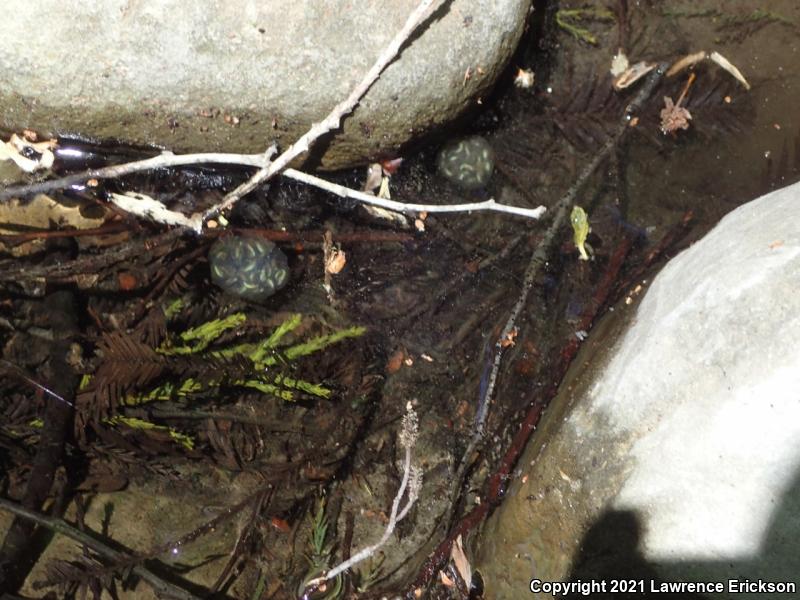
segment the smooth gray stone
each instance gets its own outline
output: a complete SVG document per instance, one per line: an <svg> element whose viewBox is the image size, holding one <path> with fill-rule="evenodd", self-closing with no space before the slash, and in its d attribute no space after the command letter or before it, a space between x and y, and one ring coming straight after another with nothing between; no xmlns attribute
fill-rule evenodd
<svg viewBox="0 0 800 600"><path fill-rule="evenodd" d="M275 140L284 149L350 94L417 5L417 0L239 0L186 2L179 0L102 0L94 3L81 0L4 0L0 28L0 129L32 128L48 133L71 133L160 145L178 151L260 152ZM489 89L515 49L530 9L531 0L448 0L381 76L333 142L324 140L314 149L323 168L348 167L397 152L404 143L459 115Z"/></svg>
<svg viewBox="0 0 800 600"><path fill-rule="evenodd" d="M735 590L727 580L800 583L800 348L800 230L796 217L800 203L800 183L745 204L726 216L709 234L672 260L653 281L638 309L621 303L592 333L519 464L521 476L510 484L506 499L484 528L476 567L482 572L489 598L522 598L532 577L547 581L641 579L649 593L651 581L723 582L725 590L707 596L717 598L778 598L798 595ZM691 597L685 592L670 597ZM552 598L544 593L530 597Z"/></svg>

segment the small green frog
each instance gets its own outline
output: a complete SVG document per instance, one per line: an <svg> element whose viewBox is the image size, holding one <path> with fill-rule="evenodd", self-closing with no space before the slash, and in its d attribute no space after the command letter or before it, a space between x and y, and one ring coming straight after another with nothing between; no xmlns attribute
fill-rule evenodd
<svg viewBox="0 0 800 600"><path fill-rule="evenodd" d="M582 208L576 205L571 212L570 219L574 234L573 235L574 243L580 254L579 258L582 260L589 260L590 257L587 251L593 252L591 246L586 243L587 237L591 230L587 214Z"/></svg>

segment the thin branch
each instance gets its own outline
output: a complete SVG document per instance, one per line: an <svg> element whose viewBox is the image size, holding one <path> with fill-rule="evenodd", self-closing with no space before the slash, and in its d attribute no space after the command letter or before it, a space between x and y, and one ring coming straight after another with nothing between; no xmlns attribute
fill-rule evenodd
<svg viewBox="0 0 800 600"><path fill-rule="evenodd" d="M315 125L271 163L269 159L274 152L274 145L263 155L226 154L164 155L123 165L93 170L51 181L25 186L13 186L0 191L0 201L16 194L50 191L93 178L111 178L142 170L162 167L213 162L254 166L260 168L250 179L227 194L222 201L204 212L190 217L159 207L155 216L151 207L138 208L128 201L123 208L140 216L158 220L165 218L172 224L182 225L200 232L205 221L234 205L239 199L282 170L290 178L316 186L343 197L401 212L454 212L495 211L538 219L545 211L544 206L532 209L502 205L491 199L483 202L452 205L407 204L377 197L341 186L293 169L286 169L287 165L301 154L306 152L317 139L339 126L342 118L351 111L379 77L382 72L397 56L402 46L425 18L437 8L443 0L421 0L404 25L349 96L335 107L323 121Z"/></svg>
<svg viewBox="0 0 800 600"><path fill-rule="evenodd" d="M274 145L264 154L201 153L180 155L166 154L139 161L90 170L56 179L25 185L13 186L0 190L0 200L39 193L50 192L93 179L110 179L141 171L169 167L216 163L254 167L262 167L269 163L269 158L275 151ZM528 208L501 204L492 199L481 202L443 205L406 203L382 198L343 186L304 172L289 168L282 172L282 176L316 187L341 197L403 213L415 212L442 213L451 213L481 211L491 211L538 219L545 213L546 207ZM113 194L111 201L126 212L161 223L183 226L199 232L204 216L197 214L188 217L182 213L169 210L162 204L149 198L130 195ZM75 236L79 232L70 232Z"/></svg>
<svg viewBox="0 0 800 600"><path fill-rule="evenodd" d="M128 163L89 170L55 179L29 184L11 186L0 189L0 201L6 200L19 196L27 196L39 193L46 193L65 188L72 185L81 184L91 179L112 179L137 172L161 168L199 164L232 164L262 168L269 163L269 159L277 151L274 145L262 154L201 153L180 155L165 153L158 156Z"/></svg>
<svg viewBox="0 0 800 600"><path fill-rule="evenodd" d="M201 419L211 419L229 421L258 425L264 428L271 433L286 433L299 434L303 432L300 428L296 428L276 427L276 420L225 412L192 410L192 411L152 409L149 411L129 411L129 414L150 416L160 419L188 419L192 420Z"/></svg>
<svg viewBox="0 0 800 600"><path fill-rule="evenodd" d="M77 529L60 519L51 517L29 510L18 504L0 497L0 508L18 516L29 520L52 531L62 534L93 550L105 558L115 562L122 562L128 560L129 556L110 547L87 534ZM142 565L134 565L132 571L136 576L149 584L158 595L177 600L200 600L198 597L163 580Z"/></svg>
<svg viewBox="0 0 800 600"><path fill-rule="evenodd" d="M39 278L56 279L73 277L81 273L96 273L105 268L146 252L153 252L162 246L173 243L181 236L181 230L174 229L166 231L146 240L136 239L118 244L112 248L106 249L103 254L89 255L70 261L63 261L50 265L46 264L31 266L24 264L17 264L21 261L3 261L0 265L0 283L13 282L34 281Z"/></svg>
<svg viewBox="0 0 800 600"><path fill-rule="evenodd" d="M553 221L532 255L525 273L520 294L508 317L504 327L494 344L494 355L488 374L487 383L479 398L472 437L464 453L451 490L451 495L454 500L460 490L462 481L470 462L470 458L483 437L491 399L493 395L506 345L504 343L516 326L516 320L524 307L535 279L547 259L548 254L557 234L566 220L569 209L583 185L617 145L622 137L631 127L631 117L650 96L666 70L667 65L663 62L651 74L645 84L631 103L627 106L614 135L609 138L601 149L583 169L574 183L553 207ZM455 505L453 501L451 510L451 515ZM449 524L450 514L445 522Z"/></svg>
<svg viewBox="0 0 800 600"><path fill-rule="evenodd" d="M228 561L226 565L218 576L214 584L211 589L211 595L216 594L225 582L238 561L240 560L245 552L245 546L257 524L259 515L261 512L268 496L271 497L274 492L274 488L265 488L258 496L253 505L250 518L239 534L237 541Z"/></svg>
<svg viewBox="0 0 800 600"><path fill-rule="evenodd" d="M451 555L452 545L459 535L464 535L482 523L502 498L508 479L549 401L555 396L558 386L580 346L580 341L573 337L559 354L561 358L555 368L555 377L545 389L543 398L537 391L531 398L530 408L521 422L509 448L505 451L496 470L487 479L481 494L482 501L451 527L452 508L443 522L447 532L444 538L421 566L415 579L408 587L405 595L409 597L416 589L423 589L430 585L432 578ZM632 124L634 115L651 95L655 87L661 80L668 65L660 64L651 74L643 87L626 109L617 132L621 136ZM463 467L469 457L470 451L464 454L457 478L453 482L453 488L460 489L464 472ZM590 310L582 319L580 326L587 329L598 315L597 310ZM625 239L621 245L622 252L615 252L611 262L615 262L618 254L624 256L631 243ZM608 298L596 296L590 304L596 308L602 307ZM610 267L606 274L610 280L619 273L619 264ZM574 197L572 186L566 196Z"/></svg>
<svg viewBox="0 0 800 600"><path fill-rule="evenodd" d="M317 139L330 131L339 127L342 117L351 112L356 105L378 78L384 69L394 60L402 46L428 14L437 8L442 0L422 0L411 14L403 27L381 54L368 72L347 98L338 104L323 121L315 125L269 165L261 169L246 182L227 194L220 203L206 210L202 217L204 221L231 207L242 197L287 167L290 162L300 155L306 152ZM434 9L429 11L433 5Z"/></svg>
<svg viewBox="0 0 800 600"><path fill-rule="evenodd" d="M493 199L481 202L445 205L404 203L382 198L346 187L294 169L287 169L281 174L295 180L312 185L342 197L354 199L363 203L374 205L400 212L456 212L493 211L522 216L539 220L546 210L543 206L533 209L499 204Z"/></svg>

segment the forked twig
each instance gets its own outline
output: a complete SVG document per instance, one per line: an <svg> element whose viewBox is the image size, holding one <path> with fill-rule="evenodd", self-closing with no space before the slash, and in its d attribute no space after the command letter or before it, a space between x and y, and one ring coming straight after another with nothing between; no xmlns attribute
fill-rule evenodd
<svg viewBox="0 0 800 600"><path fill-rule="evenodd" d="M444 0L422 0L402 28L384 50L368 72L346 99L336 105L323 121L314 125L299 139L273 161L269 160L276 151L274 144L263 154L204 153L181 155L167 153L149 159L82 172L58 179L26 185L12 186L0 190L0 201L14 196L48 192L95 179L109 179L145 170L183 165L220 163L255 167L259 170L247 181L230 192L218 203L202 213L197 213L189 217L174 211L151 199L118 196L114 201L118 204L124 201L123 209L133 214L163 223L190 228L199 233L207 220L232 206L242 197L278 173L301 182L318 187L336 195L400 212L457 212L492 211L539 219L547 209L541 206L533 209L499 204L493 198L482 202L448 205L424 204L408 204L378 197L345 187L297 170L285 168L291 161L308 150L317 139L339 126L342 118L352 110L385 69L396 57L401 47L427 16L433 13Z"/></svg>
<svg viewBox="0 0 800 600"><path fill-rule="evenodd" d="M166 153L153 158L76 173L64 177L26 185L10 186L0 190L0 201L19 196L27 196L39 193L47 193L94 179L111 179L138 172L160 168L201 164L224 164L254 167L262 167L269 164L269 158L275 151L274 145L264 154L205 153L176 155ZM482 211L493 211L536 219L541 218L547 208L541 206L533 209L502 204L492 199L481 202L445 205L404 203L383 198L334 183L310 174L289 168L283 171L280 175L321 189L344 198L349 198L365 204L378 206L403 213L411 212L448 213ZM112 201L125 211L157 222L187 227L199 232L203 223L202 215L198 214L188 217L181 213L172 211L150 199L128 197L125 203L121 203L125 196L117 194ZM84 232L76 231L69 235L78 235Z"/></svg>
<svg viewBox="0 0 800 600"><path fill-rule="evenodd" d="M298 156L306 152L318 138L339 126L342 117L351 112L356 105L378 78L385 68L394 60L402 46L423 20L441 4L442 0L422 0L411 14L402 28L380 55L372 67L347 98L335 106L324 120L316 124L277 158L267 167L261 169L246 182L227 194L221 202L205 211L202 216L204 221L231 207L242 197L283 169Z"/></svg>
<svg viewBox="0 0 800 600"><path fill-rule="evenodd" d="M493 211L522 216L538 220L547 210L543 205L533 209L500 204L493 199L480 202L445 205L404 203L379 197L349 188L294 169L287 169L281 174L295 180L312 185L343 197L354 199L363 203L378 206L399 212L456 212Z"/></svg>

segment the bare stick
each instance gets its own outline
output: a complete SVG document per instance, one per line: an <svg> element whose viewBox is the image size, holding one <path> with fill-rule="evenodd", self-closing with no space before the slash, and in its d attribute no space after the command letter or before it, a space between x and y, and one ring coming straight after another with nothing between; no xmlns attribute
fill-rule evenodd
<svg viewBox="0 0 800 600"><path fill-rule="evenodd" d="M352 111L355 106L378 78L387 65L394 60L402 46L428 13L432 5L438 6L441 0L422 0L408 18L404 26L384 50L372 67L347 98L338 104L323 121L315 125L267 167L261 169L246 182L227 194L220 203L206 210L202 217L204 221L231 207L242 197L283 169L300 154L307 152L313 142L323 135L339 126L342 117Z"/></svg>
<svg viewBox="0 0 800 600"><path fill-rule="evenodd" d="M202 153L182 155L164 154L149 159L87 171L57 179L28 185L12 186L0 190L0 201L14 196L48 192L93 179L109 179L140 171L168 167L208 163L231 164L258 167L258 171L247 181L226 195L221 202L202 213L188 217L160 206L155 212L151 206L136 207L136 203L128 202L122 207L131 213L159 222L187 227L199 232L205 220L232 206L243 196L284 169L284 176L321 188L334 194L400 212L457 212L492 211L539 219L547 209L541 206L534 209L499 204L493 199L482 202L450 205L408 204L381 198L329 182L323 179L286 167L294 158L307 151L312 143L326 133L338 127L343 116L350 112L378 78L384 69L394 60L403 44L424 19L443 0L422 0L390 44L386 47L370 70L346 99L337 105L323 121L315 125L275 160L270 163L270 159L276 150L274 144L263 154Z"/></svg>
<svg viewBox="0 0 800 600"><path fill-rule="evenodd" d="M534 219L539 219L547 209L542 206L532 209L500 204L492 199L481 202L445 205L404 203L379 197L339 185L309 174L293 169L286 169L281 175L323 189L339 196L354 199L360 202L378 206L400 212L454 212L493 211L523 216Z"/></svg>
<svg viewBox="0 0 800 600"><path fill-rule="evenodd" d="M166 153L151 158L118 165L89 170L56 179L30 184L11 186L0 189L0 201L5 200L18 196L24 196L40 193L45 193L61 189L71 185L80 184L92 179L111 179L137 172L161 168L199 164L234 164L262 168L268 164L270 157L276 152L276 148L273 144L264 154L199 153L195 154L175 155L171 153Z"/></svg>
<svg viewBox="0 0 800 600"><path fill-rule="evenodd" d="M27 185L13 186L0 190L0 200L57 190L92 179L110 179L137 172L160 168L201 164L226 164L253 167L262 167L269 164L269 158L275 151L274 145L264 154L201 153L180 155L166 154L139 161L90 170L60 178ZM491 211L538 219L545 213L546 207L528 208L501 204L492 199L482 202L442 205L405 203L379 197L346 187L307 173L290 168L283 171L281 175L300 182L317 187L336 195L403 213L413 212L444 213ZM130 194L125 195L115 194L110 198L112 202L127 212L159 223L182 226L199 231L202 225L203 215L197 214L188 217L182 213L168 210L164 205L151 199Z"/></svg>
<svg viewBox="0 0 800 600"><path fill-rule="evenodd" d="M90 548L102 556L114 562L124 562L130 557L112 548L70 525L61 519L50 517L27 509L18 504L0 497L0 507L16 515L34 522L41 526L64 535ZM158 595L176 600L200 600L198 597L160 578L142 565L134 565L131 572L149 584Z"/></svg>

